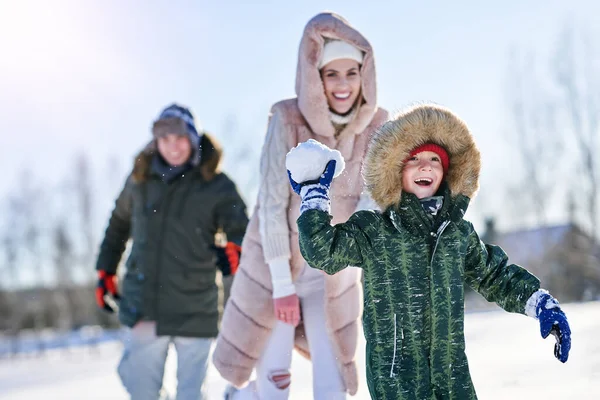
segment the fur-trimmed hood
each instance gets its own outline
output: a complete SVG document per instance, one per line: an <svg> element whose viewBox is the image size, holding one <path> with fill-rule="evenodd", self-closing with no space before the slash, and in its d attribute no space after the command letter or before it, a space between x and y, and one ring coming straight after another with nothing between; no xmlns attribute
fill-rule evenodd
<svg viewBox="0 0 600 400"><path fill-rule="evenodd" d="M410 151L420 145L430 142L443 146L448 153L450 160L450 167L445 179L453 198L460 194L473 199L479 187L479 177L481 165L480 153L465 122L448 109L434 104L420 104L403 111L382 126L373 137L368 149L363 170L363 175L367 189L377 204L384 210L399 202L402 189L402 176L403 162L409 155Z"/></svg>
<svg viewBox="0 0 600 400"><path fill-rule="evenodd" d="M329 109L318 67L326 38L344 40L364 52L363 62L360 69L361 75L361 94L364 101L360 105L354 118L343 130L339 135L339 139L349 135L356 135L364 131L371 121L377 108L376 99L376 77L373 51L369 42L342 17L334 13L326 12L317 15L308 22L305 28L299 49L296 79L296 94L298 98L298 106L302 114L315 134L330 137L335 136L335 129L331 121Z"/></svg>
<svg viewBox="0 0 600 400"><path fill-rule="evenodd" d="M203 178L208 181L213 179L220 171L220 165L222 157L222 147L218 141L213 136L206 132L203 132L200 139L200 163L194 168L199 170ZM135 158L134 166L131 174L134 182L139 183L145 182L150 175L152 159L157 152L156 141L152 140Z"/></svg>

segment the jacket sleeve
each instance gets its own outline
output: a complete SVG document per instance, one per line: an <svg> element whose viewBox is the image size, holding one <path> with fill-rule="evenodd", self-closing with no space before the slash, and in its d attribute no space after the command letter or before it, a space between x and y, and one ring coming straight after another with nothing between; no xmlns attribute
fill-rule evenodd
<svg viewBox="0 0 600 400"><path fill-rule="evenodd" d="M365 262L371 255L371 241L368 231L376 229L377 223L376 214L371 211L362 211L353 214L347 222L331 226L332 217L324 211L313 209L304 212L297 220L299 234L300 248L303 256L310 266L324 271L328 274L335 274L350 265L365 268Z"/></svg>
<svg viewBox="0 0 600 400"><path fill-rule="evenodd" d="M275 107L268 123L267 132L260 159L260 180L258 196L260 206L257 211L259 219L259 228L265 261L269 263L276 259L287 259L291 258L290 241L290 228L288 222L289 192L289 182L286 170L285 161L286 154L289 150L286 135L287 131L280 111Z"/></svg>
<svg viewBox="0 0 600 400"><path fill-rule="evenodd" d="M220 194L220 198L217 203L215 209L215 219L218 230L222 230L227 235L227 240L235 243L241 245L246 229L248 223L248 219L246 206L234 183L228 177L226 183Z"/></svg>
<svg viewBox="0 0 600 400"><path fill-rule="evenodd" d="M488 301L495 302L506 311L524 314L526 302L540 287L539 279L525 269L517 265L508 263L508 257L501 247L483 243L471 225L465 268L465 280L468 285L483 296Z"/></svg>
<svg viewBox="0 0 600 400"><path fill-rule="evenodd" d="M132 209L132 189L133 183L131 177L129 177L117 199L106 229L104 238L100 246L99 254L96 266L96 270L103 270L112 274L116 273L121 258L130 236Z"/></svg>

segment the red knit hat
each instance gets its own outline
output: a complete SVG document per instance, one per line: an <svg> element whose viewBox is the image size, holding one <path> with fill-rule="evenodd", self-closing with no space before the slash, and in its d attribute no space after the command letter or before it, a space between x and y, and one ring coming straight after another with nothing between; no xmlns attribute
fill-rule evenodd
<svg viewBox="0 0 600 400"><path fill-rule="evenodd" d="M440 158L442 165L444 174L445 176L449 168L449 157L445 149L441 146L434 143L427 143L417 147L411 151L408 158L410 158L421 152L426 151L430 151L436 153Z"/></svg>

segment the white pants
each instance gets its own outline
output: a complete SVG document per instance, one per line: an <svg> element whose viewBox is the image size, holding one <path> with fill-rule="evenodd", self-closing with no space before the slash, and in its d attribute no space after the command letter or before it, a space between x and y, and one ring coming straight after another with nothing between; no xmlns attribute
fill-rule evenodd
<svg viewBox="0 0 600 400"><path fill-rule="evenodd" d="M177 400L202 400L207 398L203 386L208 366L208 359L213 339L184 337L156 336L156 326L154 322L146 321L141 321L128 331L124 340L124 352L118 367L118 372L124 386L131 396L131 400L155 400L163 397L162 388L164 371L169 345L174 344L177 354Z"/></svg>
<svg viewBox="0 0 600 400"><path fill-rule="evenodd" d="M295 283L297 293L300 299L303 321L308 341L313 369L313 400L341 400L346 399L346 393L332 345L326 330L324 302L324 275L319 271L306 266L304 271ZM284 400L289 398L290 386L284 389L278 389L270 378L280 373L290 373L292 386L294 382L294 374L291 368L295 329L292 325L278 321L256 366L256 380L251 382L246 386L233 394L232 400Z"/></svg>

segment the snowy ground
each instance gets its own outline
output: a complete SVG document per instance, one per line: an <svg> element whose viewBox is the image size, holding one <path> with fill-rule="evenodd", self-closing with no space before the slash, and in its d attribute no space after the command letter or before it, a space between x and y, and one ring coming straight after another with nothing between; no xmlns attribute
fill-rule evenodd
<svg viewBox="0 0 600 400"><path fill-rule="evenodd" d="M586 304L572 304L563 306L570 320L573 333L573 348L568 362L563 365L554 358L552 353L553 339L542 340L539 334L537 322L527 317L497 311L468 314L465 321L467 349L472 377L480 399L528 399L537 398L546 400L563 399L600 399L600 301ZM120 355L120 344L113 342L100 344L97 349L54 350L43 357L30 356L14 360L0 360L0 400L65 399L128 399L114 370ZM293 368L292 399L311 399L311 377L309 364L300 357L295 357ZM212 368L209 373L209 387L210 399L220 399L225 383ZM165 385L172 389L175 383L174 372L174 357L169 357ZM364 378L358 395L353 399L369 399ZM364 374L364 353L359 353L359 363Z"/></svg>

